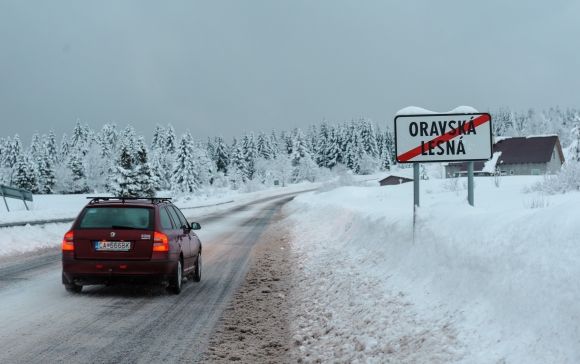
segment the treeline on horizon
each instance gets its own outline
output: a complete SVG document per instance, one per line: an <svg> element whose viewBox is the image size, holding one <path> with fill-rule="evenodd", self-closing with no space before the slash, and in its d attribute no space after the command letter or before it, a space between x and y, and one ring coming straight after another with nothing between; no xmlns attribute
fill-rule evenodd
<svg viewBox="0 0 580 364"><path fill-rule="evenodd" d="M158 190L170 191L175 195L197 193L209 187L254 190L271 187L276 180L281 184L305 181L315 182L331 178L333 169L347 169L358 175L390 170L395 163L394 136L389 128L383 130L369 119L360 118L338 124L332 124L325 121L318 125L310 125L305 132L297 128L287 131L247 132L228 143L220 134L206 140L195 140L188 130L178 138L170 123L165 127L158 123L150 144L130 126L118 131L115 123L105 124L98 132L77 121L70 138L64 133L59 144L53 131L41 136L38 132L33 135L30 145L24 148L18 134L13 137L0 138L0 183L26 189L38 194L108 192L119 196L153 196ZM517 113L506 107L490 112L495 136L521 136L555 134L559 136L562 146L567 147L572 143L571 130L580 113L574 109L561 110L557 107L539 113L531 109L523 113Z"/></svg>

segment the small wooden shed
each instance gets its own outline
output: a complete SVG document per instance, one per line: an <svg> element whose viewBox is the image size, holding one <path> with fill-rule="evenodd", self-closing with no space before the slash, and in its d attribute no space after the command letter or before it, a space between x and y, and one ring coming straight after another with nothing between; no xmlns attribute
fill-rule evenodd
<svg viewBox="0 0 580 364"><path fill-rule="evenodd" d="M409 178L395 175L391 175L379 181L380 185L381 186L394 185L398 185L404 183L411 182L414 180Z"/></svg>

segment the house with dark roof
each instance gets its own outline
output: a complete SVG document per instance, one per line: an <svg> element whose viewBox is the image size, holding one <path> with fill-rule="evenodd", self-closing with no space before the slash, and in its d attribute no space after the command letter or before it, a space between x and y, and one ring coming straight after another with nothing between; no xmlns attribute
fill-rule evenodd
<svg viewBox="0 0 580 364"><path fill-rule="evenodd" d="M546 136L514 137L502 138L493 145L493 157L490 161L480 162L474 162L474 174L477 176L491 176L498 167L502 175L532 175L549 174L554 173L559 170L564 162L564 157L558 137L554 135ZM468 162L452 162L445 167L446 177L455 177L463 175L467 175Z"/></svg>
<svg viewBox="0 0 580 364"><path fill-rule="evenodd" d="M394 185L398 185L404 183L411 182L414 180L409 178L401 176L395 175L391 175L379 181L380 186Z"/></svg>

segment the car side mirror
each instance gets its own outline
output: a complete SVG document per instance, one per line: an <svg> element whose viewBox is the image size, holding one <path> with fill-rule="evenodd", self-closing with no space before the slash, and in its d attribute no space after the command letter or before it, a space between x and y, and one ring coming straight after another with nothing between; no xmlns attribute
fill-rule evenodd
<svg viewBox="0 0 580 364"><path fill-rule="evenodd" d="M201 229L201 225L200 224L196 222L192 222L190 225L192 230L199 230Z"/></svg>

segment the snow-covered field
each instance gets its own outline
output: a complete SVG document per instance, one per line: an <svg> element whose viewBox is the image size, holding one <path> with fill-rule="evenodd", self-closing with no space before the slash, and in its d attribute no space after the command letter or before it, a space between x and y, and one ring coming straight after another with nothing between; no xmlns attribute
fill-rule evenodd
<svg viewBox="0 0 580 364"><path fill-rule="evenodd" d="M418 211L416 231L413 237L413 183L381 187L344 187L323 193L310 193L299 196L284 208L290 216L286 221L293 226L293 251L300 265L294 278L293 340L305 361L368 363L580 363L580 209L580 192L546 197L521 191L542 177L529 176L502 177L499 189L488 177L476 177L475 208L466 202L466 190L444 192L449 180L432 179L421 182L421 206Z"/></svg>

